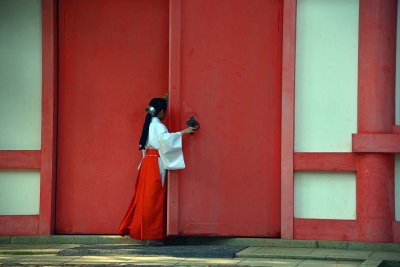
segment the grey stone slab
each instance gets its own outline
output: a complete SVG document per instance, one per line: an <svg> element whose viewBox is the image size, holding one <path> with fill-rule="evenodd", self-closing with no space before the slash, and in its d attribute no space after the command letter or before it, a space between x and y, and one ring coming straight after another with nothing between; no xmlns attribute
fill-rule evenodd
<svg viewBox="0 0 400 267"><path fill-rule="evenodd" d="M48 244L1 244L0 246L0 250L9 250L22 249L20 250L27 249L45 249L50 248L55 246L56 245Z"/></svg>
<svg viewBox="0 0 400 267"><path fill-rule="evenodd" d="M243 253L239 256L249 258L269 258L273 257L284 258L308 258L305 256L310 256L311 252L312 252L316 249L312 248L292 248L272 247L262 247L250 253L246 253L246 254Z"/></svg>
<svg viewBox="0 0 400 267"><path fill-rule="evenodd" d="M307 267L305 266L316 267L355 267L360 266L361 263L358 263L350 261L337 261L319 260L305 260L298 265L300 267Z"/></svg>
<svg viewBox="0 0 400 267"><path fill-rule="evenodd" d="M27 257L26 255L0 255L0 264L3 264L13 262L22 258Z"/></svg>
<svg viewBox="0 0 400 267"><path fill-rule="evenodd" d="M349 242L348 247L348 249L355 250L367 250L376 251L395 252L400 252L400 243L381 243L363 242Z"/></svg>
<svg viewBox="0 0 400 267"><path fill-rule="evenodd" d="M368 259L364 261L360 266L365 267L377 267L381 266L381 265L383 261L379 259Z"/></svg>
<svg viewBox="0 0 400 267"><path fill-rule="evenodd" d="M324 248L341 249L347 249L348 247L348 241L340 241L322 240L318 240L318 248Z"/></svg>
<svg viewBox="0 0 400 267"><path fill-rule="evenodd" d="M335 249L317 249L310 253L310 255L323 256L327 258L328 259L347 259L364 260L368 258L373 252L371 251L361 251L355 250Z"/></svg>
<svg viewBox="0 0 400 267"><path fill-rule="evenodd" d="M240 266L298 266L298 264L303 261L300 259L276 259L270 258L272 259L266 258L262 258L264 259L245 259L237 264Z"/></svg>
<svg viewBox="0 0 400 267"><path fill-rule="evenodd" d="M173 266L181 262L187 258L172 257L158 256L153 256L151 257L133 257L122 263L119 265L152 265L169 266Z"/></svg>
<svg viewBox="0 0 400 267"><path fill-rule="evenodd" d="M82 256L74 259L63 264L72 265L89 265L87 264L94 265L115 264L118 264L123 263L130 259L130 257L123 257L103 256Z"/></svg>
<svg viewBox="0 0 400 267"><path fill-rule="evenodd" d="M248 253L252 253L259 249L259 247L250 247L246 248L236 253L235 254L236 257L240 257L240 255L247 255Z"/></svg>
<svg viewBox="0 0 400 267"><path fill-rule="evenodd" d="M9 236L0 236L0 244L9 244L11 240L11 237Z"/></svg>
<svg viewBox="0 0 400 267"><path fill-rule="evenodd" d="M55 249L63 250L66 249L77 248L81 246L81 244L56 244L58 245L54 245L50 248Z"/></svg>
<svg viewBox="0 0 400 267"><path fill-rule="evenodd" d="M188 258L176 264L178 266L205 266L209 265L216 266L221 266L226 265L230 266L238 264L241 260L242 259L235 259L217 258Z"/></svg>
<svg viewBox="0 0 400 267"><path fill-rule="evenodd" d="M400 261L400 253L396 252L374 252L370 257L370 259L374 259L391 260L396 260Z"/></svg>
<svg viewBox="0 0 400 267"><path fill-rule="evenodd" d="M17 260L11 263L16 264L28 264L37 265L41 264L58 265L66 263L73 260L77 258L77 257L60 256L52 255L44 255L46 256L40 255L31 255L33 256L28 256Z"/></svg>

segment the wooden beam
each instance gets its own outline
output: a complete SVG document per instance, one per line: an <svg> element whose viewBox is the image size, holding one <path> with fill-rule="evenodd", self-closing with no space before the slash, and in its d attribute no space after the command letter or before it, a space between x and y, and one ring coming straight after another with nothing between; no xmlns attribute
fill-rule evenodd
<svg viewBox="0 0 400 267"><path fill-rule="evenodd" d="M44 235L53 234L55 211L55 186L56 164L56 133L57 105L57 22L57 0L42 0L42 125L41 170L40 195L40 209L38 234Z"/></svg>
<svg viewBox="0 0 400 267"><path fill-rule="evenodd" d="M0 217L0 235L12 236L21 235L36 235L37 233L39 217L38 215L4 215Z"/></svg>
<svg viewBox="0 0 400 267"><path fill-rule="evenodd" d="M0 168L14 168L35 169L40 169L41 163L41 152L38 150L0 150Z"/></svg>
<svg viewBox="0 0 400 267"><path fill-rule="evenodd" d="M352 148L353 152L359 152L380 153L400 153L400 134L388 134L353 134L352 139Z"/></svg>
<svg viewBox="0 0 400 267"><path fill-rule="evenodd" d="M169 96L170 94L169 103L169 112L170 131L176 131L180 129L179 121L180 115L181 82L181 78L180 74L181 70L180 65L181 67L181 0L170 0L170 17L169 60ZM168 172L168 198L167 209L167 235L171 236L179 234L179 172Z"/></svg>
<svg viewBox="0 0 400 267"><path fill-rule="evenodd" d="M334 240L349 241L353 241L357 239L357 225L355 220L344 220L322 219L305 219L295 218L295 239L318 240Z"/></svg>
<svg viewBox="0 0 400 267"><path fill-rule="evenodd" d="M294 158L294 170L297 171L356 171L357 169L356 155L352 153L313 153L310 152L306 153L295 153Z"/></svg>
<svg viewBox="0 0 400 267"><path fill-rule="evenodd" d="M282 68L282 113L281 122L282 126L281 131L281 238L286 239L293 239L293 225L294 203L293 159L294 147L294 116L295 94L295 74L296 30L296 14L297 0L284 0L283 5L283 35Z"/></svg>

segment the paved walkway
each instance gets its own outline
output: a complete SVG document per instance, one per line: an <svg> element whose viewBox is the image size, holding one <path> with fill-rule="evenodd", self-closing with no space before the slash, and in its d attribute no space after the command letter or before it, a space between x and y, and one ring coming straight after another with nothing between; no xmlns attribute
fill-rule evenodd
<svg viewBox="0 0 400 267"><path fill-rule="evenodd" d="M400 252L390 252L367 250L333 249L319 248L299 248L277 247L248 247L234 254L234 258L218 258L194 257L187 256L181 257L166 255L165 251L161 252L166 247L160 247L159 254L154 246L150 249L155 250L154 255L130 255L128 251L125 255L118 255L118 245L113 245L113 249L114 255L86 255L60 256L66 251L73 249L85 248L85 244L2 244L0 247L0 264L8 266L23 265L44 265L48 266L55 265L109 265L113 266L126 265L192 266L219 266L223 265L234 266L323 266L400 266ZM185 248L185 250L193 249L193 255L198 255L198 250L204 249L206 246L192 246L184 245L182 246L174 246L170 249L176 249ZM104 251L104 244L94 245L89 245L99 249L99 251ZM213 246L215 250L226 248L223 244L222 246ZM142 250L146 248L141 245L135 245Z"/></svg>

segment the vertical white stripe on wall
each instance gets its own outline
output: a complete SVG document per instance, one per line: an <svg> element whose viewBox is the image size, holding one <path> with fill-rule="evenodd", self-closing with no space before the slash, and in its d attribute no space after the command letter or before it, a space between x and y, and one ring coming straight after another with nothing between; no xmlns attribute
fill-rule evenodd
<svg viewBox="0 0 400 267"><path fill-rule="evenodd" d="M40 170L24 170L20 169L16 170L13 169L9 170L0 170L0 215L35 215L39 214L40 198Z"/></svg>
<svg viewBox="0 0 400 267"><path fill-rule="evenodd" d="M356 219L356 180L355 173L339 172L295 172L294 179L294 218L331 219L345 219L352 220Z"/></svg>
<svg viewBox="0 0 400 267"><path fill-rule="evenodd" d="M298 0L297 5L296 51L295 134L295 152L351 152L351 135L357 131L357 98L358 32L359 0Z"/></svg>
<svg viewBox="0 0 400 267"><path fill-rule="evenodd" d="M0 123L0 150L39 150L41 146L41 124L42 50L42 31L41 8L41 0L0 0L0 7Z"/></svg>

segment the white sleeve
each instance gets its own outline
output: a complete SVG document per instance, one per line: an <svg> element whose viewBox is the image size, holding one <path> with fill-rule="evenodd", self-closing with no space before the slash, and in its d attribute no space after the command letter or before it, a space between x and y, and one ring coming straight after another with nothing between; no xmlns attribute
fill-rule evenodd
<svg viewBox="0 0 400 267"><path fill-rule="evenodd" d="M164 124L160 124L157 128L157 133L159 141L160 149L159 147L159 152L162 164L166 170L170 170L183 169L185 168L185 164L182 149L182 135L180 132L174 133L169 133L167 129Z"/></svg>

